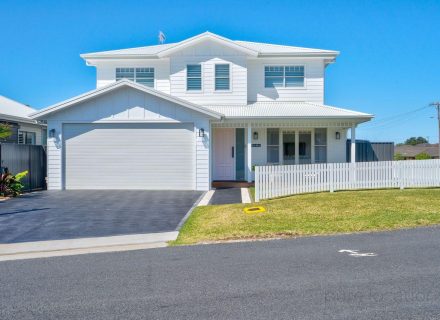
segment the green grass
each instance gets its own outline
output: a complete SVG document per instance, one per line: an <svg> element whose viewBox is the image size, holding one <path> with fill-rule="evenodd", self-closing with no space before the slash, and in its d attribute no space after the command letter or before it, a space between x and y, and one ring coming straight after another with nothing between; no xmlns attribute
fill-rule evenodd
<svg viewBox="0 0 440 320"><path fill-rule="evenodd" d="M266 207L267 212L259 214L244 214L243 209L246 205L240 204L197 207L180 231L179 238L170 245L179 245L238 239L246 239L299 236L386 230L423 226L440 223L440 189L407 189L405 190L377 190L310 194L294 196L264 201L257 204Z"/></svg>

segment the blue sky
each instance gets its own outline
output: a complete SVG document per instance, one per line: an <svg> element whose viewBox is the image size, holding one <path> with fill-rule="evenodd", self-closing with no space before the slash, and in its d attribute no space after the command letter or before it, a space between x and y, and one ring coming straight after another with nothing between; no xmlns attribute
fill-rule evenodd
<svg viewBox="0 0 440 320"><path fill-rule="evenodd" d="M0 59L0 94L30 105L38 109L95 88L95 68L87 67L79 55L81 53L157 44L157 32L161 30L167 35L167 42L179 41L207 30L232 39L254 41L337 50L342 51L336 63L327 68L325 97L328 104L376 114L376 119L370 124L360 126L357 137L383 141L401 141L413 135L428 137L431 142L437 142L437 129L434 109L426 106L431 102L440 98L440 1L312 1L192 1L112 1L77 1L14 1L0 0L0 30L1 34Z"/></svg>

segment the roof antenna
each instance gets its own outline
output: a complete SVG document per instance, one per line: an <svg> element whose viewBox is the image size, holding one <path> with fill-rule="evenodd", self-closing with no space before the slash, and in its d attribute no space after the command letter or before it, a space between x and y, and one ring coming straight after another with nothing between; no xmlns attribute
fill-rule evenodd
<svg viewBox="0 0 440 320"><path fill-rule="evenodd" d="M163 44L164 43L166 39L165 34L161 31L159 31L158 36L158 40L159 44Z"/></svg>

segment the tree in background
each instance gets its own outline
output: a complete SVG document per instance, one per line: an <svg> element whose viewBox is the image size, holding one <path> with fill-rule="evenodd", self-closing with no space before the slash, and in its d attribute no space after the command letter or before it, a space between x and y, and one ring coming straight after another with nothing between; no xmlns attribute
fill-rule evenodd
<svg viewBox="0 0 440 320"><path fill-rule="evenodd" d="M0 139L5 139L12 135L12 131L10 126L6 124L2 123L0 123Z"/></svg>
<svg viewBox="0 0 440 320"><path fill-rule="evenodd" d="M418 136L420 137L411 137L405 141L404 145L415 145L424 143L428 143L428 140L423 137L422 137Z"/></svg>
<svg viewBox="0 0 440 320"><path fill-rule="evenodd" d="M431 157L428 153L424 152L421 153L416 155L415 158L417 160L422 160L431 159Z"/></svg>

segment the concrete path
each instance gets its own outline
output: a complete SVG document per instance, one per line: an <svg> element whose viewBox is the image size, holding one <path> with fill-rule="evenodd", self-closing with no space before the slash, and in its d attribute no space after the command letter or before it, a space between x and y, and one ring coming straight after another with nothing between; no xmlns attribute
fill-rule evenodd
<svg viewBox="0 0 440 320"><path fill-rule="evenodd" d="M209 203L209 204L214 205L227 204L242 203L241 188L217 188L219 189L215 189L214 193Z"/></svg>

